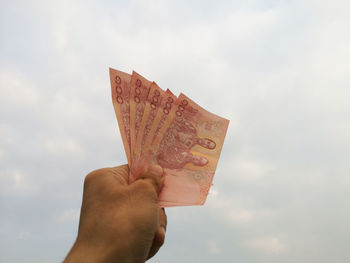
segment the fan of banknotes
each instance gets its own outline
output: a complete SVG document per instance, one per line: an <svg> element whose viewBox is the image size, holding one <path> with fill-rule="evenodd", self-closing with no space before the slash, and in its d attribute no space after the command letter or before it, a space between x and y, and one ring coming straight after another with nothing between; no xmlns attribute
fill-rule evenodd
<svg viewBox="0 0 350 263"><path fill-rule="evenodd" d="M176 96L169 90L163 90L154 82L148 80L136 72L129 74L110 68L110 74L112 97L114 107L130 170L129 184L135 180L152 165L158 165L163 169L164 179L164 185L158 200L159 207L195 205L203 205L206 199L210 189L227 130L229 121L205 110L183 94Z"/></svg>

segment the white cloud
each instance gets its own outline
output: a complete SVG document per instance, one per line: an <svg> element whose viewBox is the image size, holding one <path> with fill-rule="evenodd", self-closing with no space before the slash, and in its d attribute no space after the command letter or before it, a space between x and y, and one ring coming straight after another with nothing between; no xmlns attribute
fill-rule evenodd
<svg viewBox="0 0 350 263"><path fill-rule="evenodd" d="M10 107L14 109L19 108L33 108L39 103L40 99L40 92L33 82L22 74L20 72L12 71L8 69L0 69L0 101L1 107Z"/></svg>
<svg viewBox="0 0 350 263"><path fill-rule="evenodd" d="M278 9L267 9L269 10L242 11L233 13L227 17L226 17L215 26L215 29L221 30L222 36L224 36L223 40L229 40L231 44L239 46L248 44L249 45L256 45L255 40L262 38L278 25L278 23L281 18L281 11Z"/></svg>
<svg viewBox="0 0 350 263"><path fill-rule="evenodd" d="M228 214L228 218L233 224L238 225L249 223L251 223L254 218L254 212L249 210L240 210L238 211L230 211Z"/></svg>
<svg viewBox="0 0 350 263"><path fill-rule="evenodd" d="M10 144L14 143L14 136L12 127L9 125L4 123L0 123L0 133L1 143L0 147L4 147L5 144Z"/></svg>
<svg viewBox="0 0 350 263"><path fill-rule="evenodd" d="M254 238L245 242L245 245L254 249L258 251L259 252L266 254L281 254L287 251L287 245L277 236L262 236L264 237L260 237Z"/></svg>
<svg viewBox="0 0 350 263"><path fill-rule="evenodd" d="M213 255L217 255L220 254L221 250L221 246L219 242L215 240L208 240L207 245L208 252Z"/></svg>
<svg viewBox="0 0 350 263"><path fill-rule="evenodd" d="M71 138L57 137L55 138L47 138L44 143L45 148L49 154L57 155L63 157L73 158L77 158L79 159L84 157L85 152L82 146L75 140Z"/></svg>
<svg viewBox="0 0 350 263"><path fill-rule="evenodd" d="M30 232L26 231L22 232L21 232L17 235L17 239L22 240L24 240L30 238L32 235Z"/></svg>
<svg viewBox="0 0 350 263"><path fill-rule="evenodd" d="M48 96L45 104L46 108L45 112L42 113L48 121L53 118L57 120L57 119L62 120L67 120L67 121L73 117L77 119L82 118L86 118L91 114L93 118L93 111L89 109L84 100L80 99L80 97L75 94L69 94L70 91L56 92L53 96Z"/></svg>
<svg viewBox="0 0 350 263"><path fill-rule="evenodd" d="M273 211L267 208L254 207L256 200L253 198L256 196L243 195L236 193L230 196L230 193L224 191L219 194L213 195L208 196L208 208L212 210L221 221L230 227L237 228L249 228L258 223L267 222L265 221L277 218Z"/></svg>
<svg viewBox="0 0 350 263"><path fill-rule="evenodd" d="M0 170L0 191L1 195L8 196L17 196L19 197L29 195L34 193L38 190L35 183L31 175L17 168L8 169L4 168Z"/></svg>
<svg viewBox="0 0 350 263"><path fill-rule="evenodd" d="M71 208L63 211L59 214L58 213L57 218L56 220L61 223L63 222L64 223L71 221L75 223L78 222L80 211L79 209L75 208Z"/></svg>
<svg viewBox="0 0 350 263"><path fill-rule="evenodd" d="M227 161L226 162L230 164L229 167L230 172L231 170L232 177L239 180L246 181L256 181L257 179L261 179L261 177L269 176L274 170L274 169L273 165L269 164L268 164L262 160L251 160L247 159L242 156L237 157L239 158L233 160Z"/></svg>

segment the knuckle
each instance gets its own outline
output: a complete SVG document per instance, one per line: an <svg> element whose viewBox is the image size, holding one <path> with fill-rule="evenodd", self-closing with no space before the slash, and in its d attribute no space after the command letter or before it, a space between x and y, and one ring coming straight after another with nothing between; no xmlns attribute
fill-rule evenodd
<svg viewBox="0 0 350 263"><path fill-rule="evenodd" d="M160 218L161 224L164 228L165 230L167 226L167 216L165 212L165 210L163 207L161 210Z"/></svg>
<svg viewBox="0 0 350 263"><path fill-rule="evenodd" d="M164 244L165 240L165 233L161 231L157 231L156 236L156 240L157 246L161 247Z"/></svg>
<svg viewBox="0 0 350 263"><path fill-rule="evenodd" d="M95 170L86 175L84 182L84 187L88 186L92 183L93 183L107 173L108 173L110 168L103 168L101 169Z"/></svg>
<svg viewBox="0 0 350 263"><path fill-rule="evenodd" d="M92 180L93 182L96 177L96 173L95 172L91 172L87 175L86 176L84 182L84 186L86 186L90 184L91 182Z"/></svg>
<svg viewBox="0 0 350 263"><path fill-rule="evenodd" d="M157 194L156 189L155 183L153 183L152 179L140 179L138 180L137 181L137 185L141 192L142 191L143 193L155 195Z"/></svg>
<svg viewBox="0 0 350 263"><path fill-rule="evenodd" d="M164 236L162 236L158 238L157 241L157 245L160 247L164 244L165 240Z"/></svg>

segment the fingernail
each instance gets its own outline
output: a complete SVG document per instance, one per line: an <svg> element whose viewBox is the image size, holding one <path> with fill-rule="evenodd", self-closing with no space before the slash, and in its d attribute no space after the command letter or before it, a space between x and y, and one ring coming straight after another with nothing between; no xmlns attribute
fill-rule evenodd
<svg viewBox="0 0 350 263"><path fill-rule="evenodd" d="M161 166L157 165L153 165L149 167L148 172L156 176L161 177L162 177L163 173L163 168Z"/></svg>

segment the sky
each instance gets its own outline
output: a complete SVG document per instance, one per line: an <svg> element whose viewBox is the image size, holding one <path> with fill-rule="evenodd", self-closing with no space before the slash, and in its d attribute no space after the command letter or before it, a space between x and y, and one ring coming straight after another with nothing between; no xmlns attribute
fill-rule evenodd
<svg viewBox="0 0 350 263"><path fill-rule="evenodd" d="M265 0L227 1L190 0L76 1L8 1L0 0L0 263L28 263L61 262L74 242L77 232L84 176L92 170L124 164L126 160L110 96L109 66L127 72L135 70L165 89L170 89L176 94L183 92L207 110L231 120L210 194L204 206L167 208L168 226L165 245L150 262L174 262L307 263L350 262L350 211L349 207L350 193L350 32L349 1L300 0L290 1Z"/></svg>

